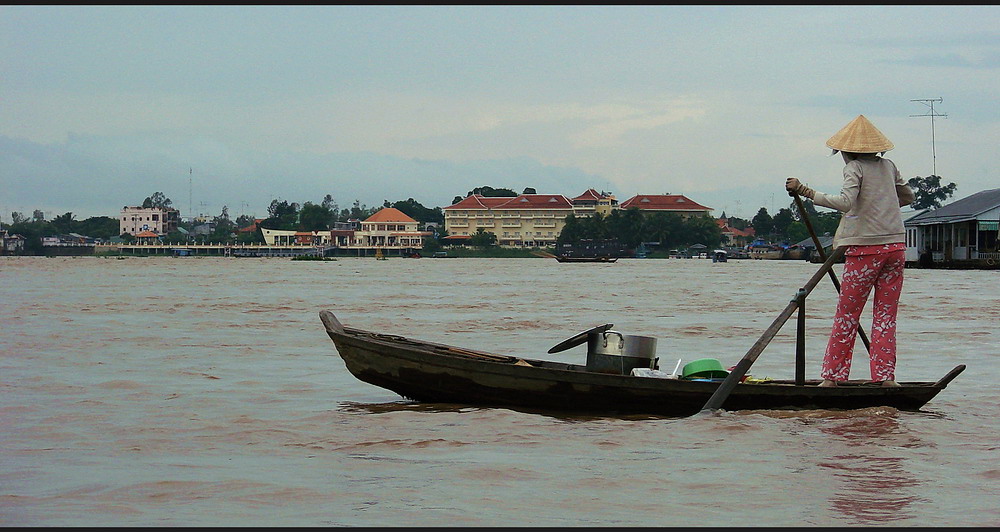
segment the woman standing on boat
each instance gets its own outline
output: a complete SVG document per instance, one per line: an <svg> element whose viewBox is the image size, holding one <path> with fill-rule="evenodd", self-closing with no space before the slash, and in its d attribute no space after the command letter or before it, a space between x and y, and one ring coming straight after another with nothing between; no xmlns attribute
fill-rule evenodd
<svg viewBox="0 0 1000 532"><path fill-rule="evenodd" d="M870 367L872 380L886 386L899 386L895 381L896 349L896 319L905 263L905 233L900 208L911 203L916 198L892 161L880 156L893 148L893 144L863 115L859 115L827 141L827 146L842 154L845 163L842 190L838 196L815 191L793 177L786 180L786 189L812 200L814 204L838 210L843 213L833 241L834 248L846 245L844 273L834 321L821 370L822 386L833 386L848 379L860 315L870 293L874 289L872 336L870 344Z"/></svg>

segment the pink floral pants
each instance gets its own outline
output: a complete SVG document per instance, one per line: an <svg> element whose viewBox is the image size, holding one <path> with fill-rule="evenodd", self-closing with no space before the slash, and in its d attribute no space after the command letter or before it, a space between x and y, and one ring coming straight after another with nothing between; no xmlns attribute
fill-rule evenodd
<svg viewBox="0 0 1000 532"><path fill-rule="evenodd" d="M895 380L896 350L896 318L903 281L903 273L905 262L905 243L895 243L882 245L860 246L849 246L845 254L845 267L835 316L821 371L822 378L840 382L848 379L860 316L873 287L875 291L872 311L873 317L870 340L870 368L872 381Z"/></svg>

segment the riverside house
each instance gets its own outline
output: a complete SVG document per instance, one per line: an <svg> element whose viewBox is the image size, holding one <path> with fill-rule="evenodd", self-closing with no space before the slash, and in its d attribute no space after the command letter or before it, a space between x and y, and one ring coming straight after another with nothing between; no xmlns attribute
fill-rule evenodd
<svg viewBox="0 0 1000 532"><path fill-rule="evenodd" d="M906 232L906 260L927 267L938 265L946 267L997 267L1000 263L1000 188L982 191L939 208L922 212L903 221Z"/></svg>
<svg viewBox="0 0 1000 532"><path fill-rule="evenodd" d="M21 253L24 250L25 238L18 234L9 233L9 231L5 229L0 229L0 255L13 255Z"/></svg>

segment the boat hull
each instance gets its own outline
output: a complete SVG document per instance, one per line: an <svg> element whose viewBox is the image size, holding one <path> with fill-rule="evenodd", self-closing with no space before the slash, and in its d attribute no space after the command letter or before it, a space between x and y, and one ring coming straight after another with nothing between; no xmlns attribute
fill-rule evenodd
<svg viewBox="0 0 1000 532"><path fill-rule="evenodd" d="M589 413L646 414L680 417L698 413L722 382L639 377L586 371L586 366L541 360L532 360L471 350L339 326L334 317L335 326L327 325L327 331L349 371L361 381L390 390L408 399L425 402L515 407ZM940 381L904 383L899 387L889 388L856 381L837 387L818 387L818 381L808 381L801 386L788 381L738 384L721 407L725 410L788 409L854 409L882 406L911 411L920 409L944 388L965 366L961 366Z"/></svg>
<svg viewBox="0 0 1000 532"><path fill-rule="evenodd" d="M609 257L605 256L593 257L583 257L561 256L556 256L556 261L563 263L613 263L617 261L618 257Z"/></svg>

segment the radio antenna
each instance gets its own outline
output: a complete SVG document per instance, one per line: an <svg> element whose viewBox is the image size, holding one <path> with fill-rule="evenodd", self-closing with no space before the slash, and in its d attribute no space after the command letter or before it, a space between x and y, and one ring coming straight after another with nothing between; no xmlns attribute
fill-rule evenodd
<svg viewBox="0 0 1000 532"><path fill-rule="evenodd" d="M947 114L936 114L934 108L934 103L942 103L943 99L941 97L934 99L912 99L911 102L919 102L927 106L929 109L927 113L920 115L910 115L910 117L918 117L929 116L931 119L932 143L932 161L933 175L937 176L936 167L935 131L934 122L934 117L947 117Z"/></svg>

